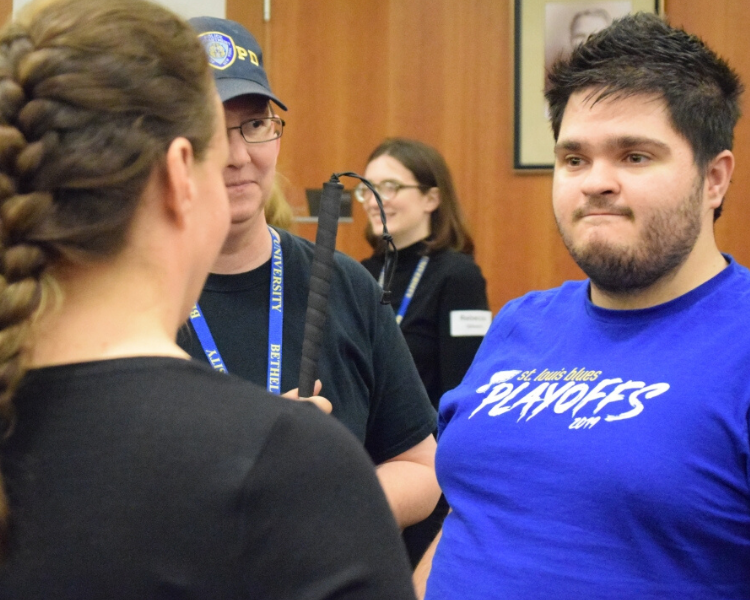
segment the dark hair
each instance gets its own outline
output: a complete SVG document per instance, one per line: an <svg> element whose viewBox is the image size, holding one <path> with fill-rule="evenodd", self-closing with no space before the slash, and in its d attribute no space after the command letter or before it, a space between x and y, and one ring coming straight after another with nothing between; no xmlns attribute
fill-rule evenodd
<svg viewBox="0 0 750 600"><path fill-rule="evenodd" d="M426 243L428 254L448 248L470 255L474 254L474 244L459 204L452 177L445 161L441 154L434 148L418 141L404 138L387 138L368 157L368 163L383 155L391 156L398 161L413 174L418 184L426 189L435 187L439 189L440 201L438 206L431 214L431 234ZM369 223L366 232L366 237L371 246L378 252L384 251L381 238L375 236Z"/></svg>
<svg viewBox="0 0 750 600"><path fill-rule="evenodd" d="M162 164L169 145L177 137L188 138L199 161L209 148L216 122L213 81L202 45L189 25L164 8L143 0L59 0L34 4L0 32L0 415L9 429L12 422L12 394L23 373L31 325L54 286L50 266L93 261L115 255L121 250L140 197L156 165ZM6 539L8 503L0 491L0 542Z"/></svg>
<svg viewBox="0 0 750 600"><path fill-rule="evenodd" d="M563 115L570 96L577 91L591 89L594 102L610 97L624 97L641 94L658 96L664 100L674 129L687 140L692 148L696 165L702 172L715 156L733 146L733 131L740 114L739 100L743 87L736 73L697 37L677 28L673 28L654 14L639 13L615 20L611 26L594 34L585 42L576 48L569 57L556 62L547 74L546 97L549 103L554 139L558 138ZM721 207L713 215L718 218Z"/></svg>

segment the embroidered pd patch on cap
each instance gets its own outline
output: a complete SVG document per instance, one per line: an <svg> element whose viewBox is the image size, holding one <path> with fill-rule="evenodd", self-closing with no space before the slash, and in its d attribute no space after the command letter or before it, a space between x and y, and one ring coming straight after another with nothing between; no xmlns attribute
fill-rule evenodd
<svg viewBox="0 0 750 600"><path fill-rule="evenodd" d="M206 50L221 100L225 102L239 96L249 94L260 95L272 99L282 110L287 110L286 106L275 96L271 90L263 64L262 52L255 38L241 25L233 21L211 17L198 17L189 20L190 24L195 28Z"/></svg>
<svg viewBox="0 0 750 600"><path fill-rule="evenodd" d="M199 36L207 52L211 66L221 70L225 69L233 64L237 56L236 47L232 38L219 32L206 32ZM251 55L251 61L254 57L256 62L259 60Z"/></svg>

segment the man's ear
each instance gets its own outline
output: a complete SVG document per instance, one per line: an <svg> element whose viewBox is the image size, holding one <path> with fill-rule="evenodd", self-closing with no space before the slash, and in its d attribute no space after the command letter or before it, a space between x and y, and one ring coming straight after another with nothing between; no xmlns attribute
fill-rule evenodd
<svg viewBox="0 0 750 600"><path fill-rule="evenodd" d="M724 150L717 155L708 165L706 171L705 188L706 198L709 208L714 209L718 208L721 204L725 196L728 189L735 164L735 160L732 152L728 150Z"/></svg>
<svg viewBox="0 0 750 600"><path fill-rule="evenodd" d="M168 148L165 159L165 184L164 208L179 224L183 223L186 216L192 209L192 205L196 197L197 193L194 181L194 166L195 162L192 145L185 137L178 137L171 142Z"/></svg>
<svg viewBox="0 0 750 600"><path fill-rule="evenodd" d="M433 187L429 189L425 195L427 199L426 208L427 212L434 212L439 206L441 201L440 196L440 192L438 187Z"/></svg>

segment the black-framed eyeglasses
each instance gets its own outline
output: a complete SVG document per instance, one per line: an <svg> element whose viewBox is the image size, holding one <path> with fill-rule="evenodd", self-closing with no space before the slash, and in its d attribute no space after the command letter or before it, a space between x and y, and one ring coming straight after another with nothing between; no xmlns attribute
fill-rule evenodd
<svg viewBox="0 0 750 600"><path fill-rule="evenodd" d="M231 127L227 128L227 132L234 130L239 130L245 142L250 143L261 143L271 141L280 138L283 133L283 129L285 125L285 121L279 117L261 117L248 120L235 127Z"/></svg>
<svg viewBox="0 0 750 600"><path fill-rule="evenodd" d="M408 185L392 180L385 180L377 184L373 184L380 195L382 200L389 200L396 196L401 189L420 189L424 194L429 188L429 186L421 185ZM365 184L361 183L354 189L354 195L359 202L364 203L372 198L372 192Z"/></svg>

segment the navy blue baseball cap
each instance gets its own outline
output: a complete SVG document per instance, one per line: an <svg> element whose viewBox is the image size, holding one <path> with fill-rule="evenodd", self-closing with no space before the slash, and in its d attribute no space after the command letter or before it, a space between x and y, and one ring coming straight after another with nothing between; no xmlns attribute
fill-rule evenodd
<svg viewBox="0 0 750 600"><path fill-rule="evenodd" d="M257 42L250 32L237 22L213 17L197 17L189 20L206 50L221 100L225 102L242 95L251 94L267 97L284 110L288 108L272 93L263 64L262 52Z"/></svg>

